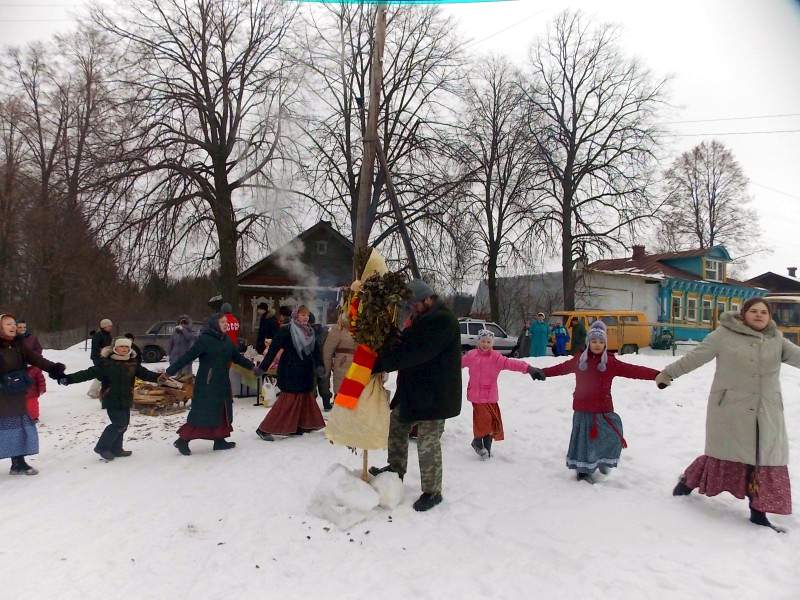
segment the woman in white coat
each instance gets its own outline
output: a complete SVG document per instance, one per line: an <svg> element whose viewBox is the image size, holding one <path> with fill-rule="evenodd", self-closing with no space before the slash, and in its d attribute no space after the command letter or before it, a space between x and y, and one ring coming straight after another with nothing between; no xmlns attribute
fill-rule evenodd
<svg viewBox="0 0 800 600"><path fill-rule="evenodd" d="M748 498L753 523L775 528L764 513L791 514L791 496L788 469L788 446L779 376L782 362L800 368L800 348L784 338L772 319L769 306L761 297L746 301L739 313L727 312L720 317L720 326L692 351L663 370L655 380L662 389L674 379L685 374L716 358L716 369L707 407L705 452L686 469L673 491L673 495L688 495L697 487L701 494L713 496L725 491L741 499Z"/></svg>

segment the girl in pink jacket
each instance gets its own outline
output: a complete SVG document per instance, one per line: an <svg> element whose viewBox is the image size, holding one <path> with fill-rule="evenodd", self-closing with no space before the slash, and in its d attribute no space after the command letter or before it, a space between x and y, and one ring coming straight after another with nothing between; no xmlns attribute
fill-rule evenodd
<svg viewBox="0 0 800 600"><path fill-rule="evenodd" d="M467 389L467 399L473 404L473 440L470 445L483 460L491 457L491 448L493 440L504 440L502 419L498 403L499 398L497 380L501 370L509 370L528 374L535 379L544 379L542 371L523 361L505 357L493 349L494 333L485 329L478 332L478 347L462 356L462 367L469 368L469 381Z"/></svg>

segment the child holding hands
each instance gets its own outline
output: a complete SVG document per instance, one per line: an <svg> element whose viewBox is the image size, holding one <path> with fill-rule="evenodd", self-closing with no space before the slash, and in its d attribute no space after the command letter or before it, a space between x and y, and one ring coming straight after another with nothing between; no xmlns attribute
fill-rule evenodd
<svg viewBox="0 0 800 600"><path fill-rule="evenodd" d="M497 380L501 370L509 370L528 374L535 379L544 379L542 371L523 361L505 357L493 349L494 335L491 331L484 329L478 332L478 347L462 356L462 367L469 368L469 381L467 391L467 399L473 404L473 440L470 445L483 460L491 456L492 442L504 440L502 419L498 402L499 398Z"/></svg>

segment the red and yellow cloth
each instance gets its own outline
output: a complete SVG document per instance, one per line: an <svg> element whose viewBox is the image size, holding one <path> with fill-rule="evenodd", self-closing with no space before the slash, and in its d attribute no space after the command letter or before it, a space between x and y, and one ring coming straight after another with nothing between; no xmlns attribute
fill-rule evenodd
<svg viewBox="0 0 800 600"><path fill-rule="evenodd" d="M357 406L359 398L370 378L372 373L372 369L377 359L377 353L366 345L360 344L356 348L352 362L341 384L335 399L336 404L349 409L353 409Z"/></svg>

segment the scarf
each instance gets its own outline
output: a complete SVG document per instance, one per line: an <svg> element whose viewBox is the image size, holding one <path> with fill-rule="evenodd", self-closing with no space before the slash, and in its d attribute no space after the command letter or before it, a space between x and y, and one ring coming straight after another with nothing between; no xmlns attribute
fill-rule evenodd
<svg viewBox="0 0 800 600"><path fill-rule="evenodd" d="M315 335L313 329L309 324L301 325L297 320L296 315L294 315L290 324L290 332L294 348L301 359L312 354L315 341Z"/></svg>
<svg viewBox="0 0 800 600"><path fill-rule="evenodd" d="M209 334L222 340L225 336L225 333L221 331L219 325L219 321L224 315L221 313L216 313L211 315L203 327L201 333Z"/></svg>

